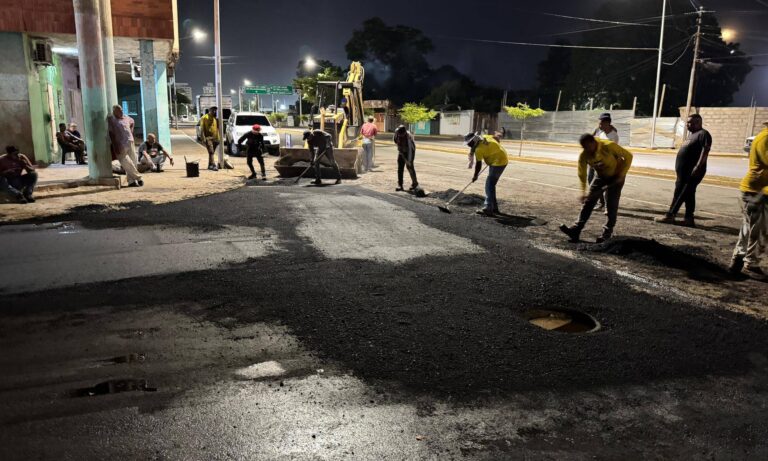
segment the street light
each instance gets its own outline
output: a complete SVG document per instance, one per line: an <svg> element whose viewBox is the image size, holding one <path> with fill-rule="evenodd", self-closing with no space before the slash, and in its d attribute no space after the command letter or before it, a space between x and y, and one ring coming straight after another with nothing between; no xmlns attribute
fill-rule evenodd
<svg viewBox="0 0 768 461"><path fill-rule="evenodd" d="M203 41L207 37L207 33L199 29L193 29L191 33L191 36L194 41L199 42Z"/></svg>
<svg viewBox="0 0 768 461"><path fill-rule="evenodd" d="M238 90L238 101L239 109L242 113L242 101L243 87L246 86L251 86L252 82L248 79L244 79L243 82L243 86L240 86Z"/></svg>
<svg viewBox="0 0 768 461"><path fill-rule="evenodd" d="M721 36L723 40L724 41L728 43L729 42L733 41L734 38L735 40L736 35L736 31L733 29L727 28L723 28L721 31Z"/></svg>
<svg viewBox="0 0 768 461"><path fill-rule="evenodd" d="M250 80L246 79L243 80L243 85L246 86L251 86L252 84L252 82Z"/></svg>
<svg viewBox="0 0 768 461"><path fill-rule="evenodd" d="M317 63L314 58L310 57L312 56L307 56L304 61L304 65L307 70L312 70L316 68L317 67Z"/></svg>

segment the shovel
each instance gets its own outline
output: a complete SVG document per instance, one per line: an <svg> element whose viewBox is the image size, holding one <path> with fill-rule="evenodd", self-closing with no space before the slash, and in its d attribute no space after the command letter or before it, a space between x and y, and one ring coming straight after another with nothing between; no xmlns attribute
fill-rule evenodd
<svg viewBox="0 0 768 461"><path fill-rule="evenodd" d="M448 207L449 207L452 202L468 188L471 184L475 182L474 180L469 182L466 186L451 198L446 204L442 206L438 206L439 210L445 213L451 214L452 213ZM481 171L478 177L488 168L487 164Z"/></svg>
<svg viewBox="0 0 768 461"><path fill-rule="evenodd" d="M298 183L301 178L312 168L314 167L315 162L316 162L319 162L321 157L325 155L326 151L325 150L314 160L316 161L314 162L310 162L310 164L301 174L295 181L294 184Z"/></svg>

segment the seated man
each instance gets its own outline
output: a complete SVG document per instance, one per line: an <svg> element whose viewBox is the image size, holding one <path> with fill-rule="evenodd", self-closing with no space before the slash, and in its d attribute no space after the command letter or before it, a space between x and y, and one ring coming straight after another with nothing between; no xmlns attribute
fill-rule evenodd
<svg viewBox="0 0 768 461"><path fill-rule="evenodd" d="M83 154L84 152L84 143L80 139L75 137L71 132L67 130L66 124L60 122L59 127L59 132L56 133L56 139L62 151L62 165L64 165L66 161L66 155L72 151L74 153L77 164L84 164Z"/></svg>
<svg viewBox="0 0 768 461"><path fill-rule="evenodd" d="M81 134L78 130L77 124L73 122L69 124L68 132L76 141L82 144L83 152L82 160L82 164L87 164L87 146Z"/></svg>
<svg viewBox="0 0 768 461"><path fill-rule="evenodd" d="M0 190L6 191L21 203L35 202L32 194L38 177L34 166L26 156L20 153L18 149L12 145L6 146L6 155L0 156Z"/></svg>
<svg viewBox="0 0 768 461"><path fill-rule="evenodd" d="M172 166L174 165L174 160L157 141L155 134L149 133L145 142L140 145L138 152L138 158L139 162L138 167L139 172L143 173L154 169L157 172L163 172L162 168L167 156Z"/></svg>

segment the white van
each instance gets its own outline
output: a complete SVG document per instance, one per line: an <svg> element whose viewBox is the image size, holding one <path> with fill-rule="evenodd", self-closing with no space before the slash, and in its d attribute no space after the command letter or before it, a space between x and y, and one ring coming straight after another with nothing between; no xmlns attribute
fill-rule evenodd
<svg viewBox="0 0 768 461"><path fill-rule="evenodd" d="M280 140L279 135L268 119L266 115L260 112L232 112L227 125L226 137L225 141L230 155L245 155L245 152L239 152L237 142L241 136L250 131L253 125L257 124L261 126L261 132L264 137L264 141L269 154L274 155L279 155Z"/></svg>

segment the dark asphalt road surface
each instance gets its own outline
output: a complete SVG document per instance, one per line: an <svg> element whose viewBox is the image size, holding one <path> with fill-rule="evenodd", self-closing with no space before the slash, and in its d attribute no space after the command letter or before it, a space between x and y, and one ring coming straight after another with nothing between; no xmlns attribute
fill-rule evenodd
<svg viewBox="0 0 768 461"><path fill-rule="evenodd" d="M551 251L540 250L517 229L463 213L448 215L402 196L376 194L348 183L337 187L258 186L184 202L109 213L84 213L63 217L86 229L122 236L120 229L155 229L206 236L237 228L241 244L244 228L275 246L268 254L210 267L209 260L197 270L175 272L146 270L149 275L117 280L101 277L78 285L0 297L0 348L0 459L56 458L61 459L480 459L693 458L764 459L768 454L768 333L765 323L748 316L696 305L662 291L655 295L634 290L619 275ZM555 307L586 311L603 325L595 334L569 334L538 329L525 320L525 311ZM197 238L179 257L220 249L204 238ZM87 389L108 380L130 380L97 388L127 391L89 397ZM133 265L131 250L113 255Z"/></svg>

